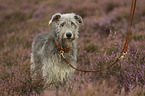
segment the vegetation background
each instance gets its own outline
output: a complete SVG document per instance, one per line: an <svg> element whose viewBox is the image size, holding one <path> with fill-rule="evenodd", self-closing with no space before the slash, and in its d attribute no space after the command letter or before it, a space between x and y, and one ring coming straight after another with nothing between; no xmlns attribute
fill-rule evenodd
<svg viewBox="0 0 145 96"><path fill-rule="evenodd" d="M30 72L30 61L31 45L33 40L38 34L43 33L50 33L51 26L48 26L48 22L53 14L57 12L64 13L69 13L73 12L83 17L84 22L84 26L80 26L79 36L78 43L78 69L92 69L97 70L105 67L112 63L119 55L122 49L126 36L126 32L129 19L129 13L132 0L58 0L0 0L0 66L0 96L17 96L21 95L26 96L31 96L36 93L41 96L44 95L43 83L40 77L38 80L32 80ZM70 85L64 86L59 93L60 96L127 96L145 96L145 4L145 0L137 0L137 4L134 18L130 36L128 52L124 59L119 61L116 65L104 71L99 72L95 73L87 73L75 72L75 75ZM44 94L50 96L54 95L54 91L49 91Z"/></svg>

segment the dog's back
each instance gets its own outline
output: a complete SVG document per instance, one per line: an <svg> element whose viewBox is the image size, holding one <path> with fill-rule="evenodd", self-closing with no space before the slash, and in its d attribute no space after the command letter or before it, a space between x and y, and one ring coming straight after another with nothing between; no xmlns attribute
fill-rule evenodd
<svg viewBox="0 0 145 96"><path fill-rule="evenodd" d="M41 34L37 36L34 40L32 44L32 50L31 57L31 61L33 64L32 63L31 68L34 72L35 68L36 67L41 66L42 61L41 57L42 59L41 55L42 47L43 46L45 42L47 37L48 37L48 33L44 34Z"/></svg>

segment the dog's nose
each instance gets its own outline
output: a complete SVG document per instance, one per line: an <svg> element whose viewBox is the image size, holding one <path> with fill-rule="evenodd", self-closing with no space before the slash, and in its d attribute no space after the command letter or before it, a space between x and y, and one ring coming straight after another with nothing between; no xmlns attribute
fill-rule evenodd
<svg viewBox="0 0 145 96"><path fill-rule="evenodd" d="M69 38L71 38L72 34L73 33L68 32L67 34L66 32L66 37Z"/></svg>

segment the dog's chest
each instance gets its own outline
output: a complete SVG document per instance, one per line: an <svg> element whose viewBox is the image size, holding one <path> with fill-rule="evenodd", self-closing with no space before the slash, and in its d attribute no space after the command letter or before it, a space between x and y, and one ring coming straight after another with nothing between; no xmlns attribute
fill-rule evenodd
<svg viewBox="0 0 145 96"><path fill-rule="evenodd" d="M54 55L50 56L50 57L46 59L47 58L44 58L43 65L42 70L43 68L43 76L49 76L49 78L53 78L51 79L55 81L56 80L62 81L66 79L70 78L70 75L71 77L74 72L74 68L73 70L64 60L62 60L61 56L55 55Z"/></svg>

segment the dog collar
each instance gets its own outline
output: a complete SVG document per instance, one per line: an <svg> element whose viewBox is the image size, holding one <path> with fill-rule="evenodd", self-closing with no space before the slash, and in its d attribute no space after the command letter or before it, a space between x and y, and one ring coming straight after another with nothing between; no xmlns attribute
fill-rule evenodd
<svg viewBox="0 0 145 96"><path fill-rule="evenodd" d="M66 52L66 53L70 51L72 49L70 48L62 48L62 47L58 45L57 40L55 38L55 43L57 47L58 50L61 51Z"/></svg>

